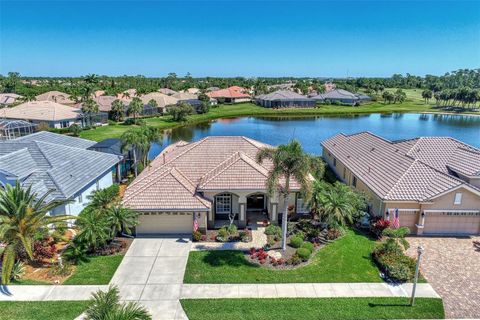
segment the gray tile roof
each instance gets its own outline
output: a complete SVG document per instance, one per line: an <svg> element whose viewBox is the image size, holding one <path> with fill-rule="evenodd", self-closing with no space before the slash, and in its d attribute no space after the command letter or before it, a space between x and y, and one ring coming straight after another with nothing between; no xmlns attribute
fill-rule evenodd
<svg viewBox="0 0 480 320"><path fill-rule="evenodd" d="M370 98L371 97L361 94L359 94L353 93L343 89L336 89L331 91L311 97L312 99L319 100L326 100L330 99L337 100L353 100L351 101L369 100Z"/></svg>
<svg viewBox="0 0 480 320"><path fill-rule="evenodd" d="M451 174L451 166L458 166L462 171L475 172L480 169L480 151L454 139L441 137L421 138L399 141L389 141L368 132L362 132L357 134L348 135L340 134L322 142L323 147L346 166L375 193L381 198L387 200L404 200L425 201L436 195L462 185L473 186ZM469 162L459 160L468 157Z"/></svg>
<svg viewBox="0 0 480 320"><path fill-rule="evenodd" d="M285 100L311 100L311 99L292 91L288 90L280 90L267 94L260 95L255 98L258 100L268 100L272 101Z"/></svg>
<svg viewBox="0 0 480 320"><path fill-rule="evenodd" d="M77 138L68 137L51 133L40 133L0 143L0 170L21 182L23 186L32 186L33 191L40 195L49 190L53 190L49 200L70 198L110 169L122 159L118 156L94 151L86 150L86 146L95 144L95 142Z"/></svg>

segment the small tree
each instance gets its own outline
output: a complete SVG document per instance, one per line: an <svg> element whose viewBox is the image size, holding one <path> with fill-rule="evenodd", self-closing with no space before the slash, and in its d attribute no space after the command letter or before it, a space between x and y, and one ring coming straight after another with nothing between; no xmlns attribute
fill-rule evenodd
<svg viewBox="0 0 480 320"><path fill-rule="evenodd" d="M127 111L129 115L133 115L134 121L135 124L136 122L137 116L140 114L143 109L143 103L140 98L136 97L134 97L128 106L128 107Z"/></svg>
<svg viewBox="0 0 480 320"><path fill-rule="evenodd" d="M422 96L425 101L426 105L428 103L429 99L431 99L433 96L433 94L431 90L427 89L423 91L422 92Z"/></svg>
<svg viewBox="0 0 480 320"><path fill-rule="evenodd" d="M81 110L84 115L86 115L89 120L89 125L93 124L92 123L92 119L93 115L98 113L99 111L99 107L97 103L93 100L91 99L87 99L83 104Z"/></svg>
<svg viewBox="0 0 480 320"><path fill-rule="evenodd" d="M73 136L78 137L79 137L82 130L82 128L77 124L72 124L69 128L69 134L70 132Z"/></svg>
<svg viewBox="0 0 480 320"><path fill-rule="evenodd" d="M123 102L117 99L112 102L111 112L110 110L110 112L114 120L118 122L123 120L123 119L125 115L125 106Z"/></svg>
<svg viewBox="0 0 480 320"><path fill-rule="evenodd" d="M174 119L172 120L178 122L183 121L181 122L186 121L188 115L192 115L194 111L193 108L190 104L184 103L180 103L179 105L170 107L168 111L168 114Z"/></svg>

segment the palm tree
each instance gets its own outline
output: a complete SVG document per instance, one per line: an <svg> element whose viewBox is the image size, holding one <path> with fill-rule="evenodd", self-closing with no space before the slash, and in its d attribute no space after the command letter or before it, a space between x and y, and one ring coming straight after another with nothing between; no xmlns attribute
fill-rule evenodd
<svg viewBox="0 0 480 320"><path fill-rule="evenodd" d="M75 238L78 242L84 245L93 251L99 247L107 243L110 238L110 227L107 221L106 216L102 210L98 210L90 206L89 205L78 217L76 224L80 230L79 234Z"/></svg>
<svg viewBox="0 0 480 320"><path fill-rule="evenodd" d="M125 107L123 102L118 99L117 99L112 102L111 113L114 119L119 122L120 121L122 120L125 114Z"/></svg>
<svg viewBox="0 0 480 320"><path fill-rule="evenodd" d="M311 190L311 181L309 172L310 166L310 160L308 155L303 152L300 142L294 140L285 145L281 145L276 148L264 148L257 153L257 162L261 163L266 160L272 161L273 165L267 181L267 191L271 196L277 191L283 196L284 204L282 218L282 249L286 251L286 243L288 211L288 206L290 194L290 186L291 178L295 179L301 187L304 198L308 200Z"/></svg>
<svg viewBox="0 0 480 320"><path fill-rule="evenodd" d="M137 152L139 152L142 158L142 162L145 167L147 165L148 157L148 152L149 152L151 143L156 142L160 142L162 138L160 131L156 128L143 125L138 128L132 128L123 133L121 137L122 145L123 150L131 149L133 152L135 177L138 175L138 156Z"/></svg>
<svg viewBox="0 0 480 320"><path fill-rule="evenodd" d="M118 288L114 286L110 286L107 292L99 291L91 295L93 296L91 304L85 312L86 320L105 320L109 319L124 320L148 320L152 319L147 310L142 306L136 302L120 303L120 297Z"/></svg>
<svg viewBox="0 0 480 320"><path fill-rule="evenodd" d="M138 225L138 214L134 211L124 207L120 203L109 208L107 213L110 226L111 226L112 236L113 237L120 232L124 232L131 235L131 228Z"/></svg>
<svg viewBox="0 0 480 320"><path fill-rule="evenodd" d="M17 258L17 251L23 247L29 259L33 261L33 237L39 230L54 227L59 223L75 217L65 215L49 216L49 212L58 206L67 203L67 201L55 201L47 202L46 200L51 191L47 192L42 197L37 197L37 194L31 191L31 186L25 189L17 182L15 186L7 185L5 190L0 190L0 241L6 244L3 254L2 269L2 284L8 284L14 263Z"/></svg>
<svg viewBox="0 0 480 320"><path fill-rule="evenodd" d="M89 121L89 125L93 124L92 123L92 115L98 113L99 111L99 107L97 103L93 100L91 99L87 99L83 104L81 109L82 113L83 113L88 116Z"/></svg>
<svg viewBox="0 0 480 320"><path fill-rule="evenodd" d="M139 132L139 131L132 128L123 133L121 137L122 149L123 150L127 150L131 149L133 153L134 170L135 178L138 174L138 168L137 151L139 148L144 142L144 140L142 136Z"/></svg>
<svg viewBox="0 0 480 320"><path fill-rule="evenodd" d="M128 106L128 108L127 110L129 114L133 115L134 121L135 124L136 122L137 115L140 114L143 109L144 106L143 103L140 98L136 97L134 97Z"/></svg>
<svg viewBox="0 0 480 320"><path fill-rule="evenodd" d="M162 137L161 133L159 129L154 127L150 127L146 125L142 125L140 128L140 133L144 138L145 141L141 144L140 144L142 156L143 156L143 162L144 168L147 164L148 160L148 153L150 149L151 144L154 143L161 143L162 141Z"/></svg>

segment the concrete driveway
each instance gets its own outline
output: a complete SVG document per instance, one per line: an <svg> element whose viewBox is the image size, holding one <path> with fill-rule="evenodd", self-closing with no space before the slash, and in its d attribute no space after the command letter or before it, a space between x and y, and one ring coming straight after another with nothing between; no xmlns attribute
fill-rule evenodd
<svg viewBox="0 0 480 320"><path fill-rule="evenodd" d="M149 309L154 319L165 319L174 320L187 318L179 302L180 293L191 244L189 237L173 236L174 237L150 238L136 238L133 242L123 260L112 279L111 284L118 285L123 300L138 301Z"/></svg>
<svg viewBox="0 0 480 320"><path fill-rule="evenodd" d="M422 260L421 270L424 275L436 291L443 299L447 318L468 318L475 319L480 318L480 251L476 251L471 241L480 240L480 237L469 238L439 237L412 237L407 239L411 246L408 252L411 256L416 256L416 249L419 244L423 244L425 251Z"/></svg>

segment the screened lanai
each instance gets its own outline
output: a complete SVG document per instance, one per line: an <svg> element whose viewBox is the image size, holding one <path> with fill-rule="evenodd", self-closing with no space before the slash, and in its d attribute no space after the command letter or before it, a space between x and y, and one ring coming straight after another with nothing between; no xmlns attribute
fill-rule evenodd
<svg viewBox="0 0 480 320"><path fill-rule="evenodd" d="M37 125L23 120L14 120L0 119L0 140L9 140L28 135L36 131Z"/></svg>

